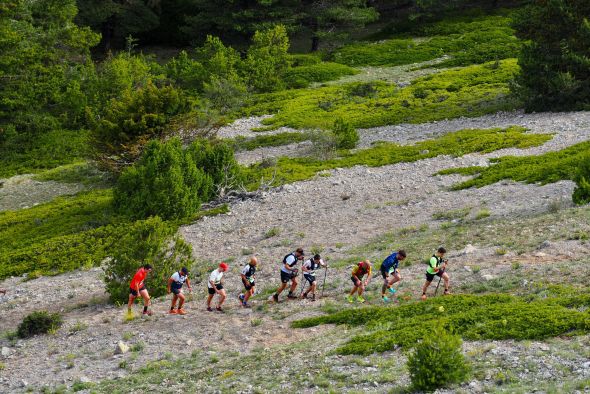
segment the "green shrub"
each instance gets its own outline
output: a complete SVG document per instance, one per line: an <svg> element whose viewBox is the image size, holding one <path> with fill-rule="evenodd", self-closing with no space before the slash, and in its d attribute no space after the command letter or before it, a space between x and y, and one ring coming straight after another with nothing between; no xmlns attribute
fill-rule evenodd
<svg viewBox="0 0 590 394"><path fill-rule="evenodd" d="M285 85L283 78L285 74L291 65L291 60L288 54L289 40L285 26L278 25L274 27L263 31L256 31L254 35L245 60L246 76L249 85L259 92L270 92L284 89Z"/></svg>
<svg viewBox="0 0 590 394"><path fill-rule="evenodd" d="M317 63L318 64L305 65L291 68L285 73L284 80L287 88L303 88L307 87L314 82L323 82L335 80L347 75L354 75L358 73L358 70L348 66L336 63L327 62Z"/></svg>
<svg viewBox="0 0 590 394"><path fill-rule="evenodd" d="M106 289L112 301L126 302L129 292L129 285L132 278L140 266L149 263L154 267L146 283L151 296L156 297L166 294L167 280L171 274L181 266L191 267L193 263L190 246L181 239L173 236L177 227L164 222L158 216L142 221L138 221L124 234L122 234L113 253L106 266L104 279Z"/></svg>
<svg viewBox="0 0 590 394"><path fill-rule="evenodd" d="M120 98L111 100L102 116L97 116L92 133L96 158L101 166L111 171L119 172L138 158L145 143L151 139L163 136L168 124L173 117L188 110L188 103L183 96L182 92L170 86L158 87L149 81L144 88L124 91Z"/></svg>
<svg viewBox="0 0 590 394"><path fill-rule="evenodd" d="M587 22L590 17L590 3L585 0L564 0L542 1L536 0L531 2L516 15L514 22L516 33L524 42L519 58L519 63L522 69L514 86L516 92L523 97L526 111L544 111L551 110L558 111L585 110L590 109L590 64L587 60L590 56L590 49L587 43L590 27Z"/></svg>
<svg viewBox="0 0 590 394"><path fill-rule="evenodd" d="M339 149L354 149L356 145L360 139L359 135L355 128L350 124L341 119L337 119L334 123L332 130L336 138L336 144Z"/></svg>
<svg viewBox="0 0 590 394"><path fill-rule="evenodd" d="M517 157L513 156L508 156L492 159L490 167L473 167L457 168L440 171L441 175L452 174L476 175L473 179L453 185L453 189L457 190L472 187L481 187L492 184L504 179L532 183L538 182L544 184L555 182L566 179L573 180L577 179L581 181L583 179L576 173L581 164L585 168L590 150L590 142L586 141L569 147L557 152L549 152L541 155ZM582 192L578 191L575 198L577 199ZM578 190L584 189L578 186Z"/></svg>
<svg viewBox="0 0 590 394"><path fill-rule="evenodd" d="M435 59L448 54L448 59L437 65L438 67L463 66L516 57L522 44L514 35L514 31L510 25L512 20L511 15L505 16L501 15L489 16L474 17L456 17L429 24L413 24L414 28L410 32L413 36L428 37L427 39L417 40L407 34L397 35L390 39L369 43L357 43L346 46L338 50L333 56L334 61L352 66L395 66L422 62Z"/></svg>
<svg viewBox="0 0 590 394"><path fill-rule="evenodd" d="M5 130L0 130L0 179L18 174L36 172L41 170L53 168L81 160L88 156L89 134L87 130L80 130L72 131L59 129L36 134L20 133L10 133L11 128L9 125ZM6 139L2 142L1 137L4 131Z"/></svg>
<svg viewBox="0 0 590 394"><path fill-rule="evenodd" d="M243 137L239 136L231 140L225 141L236 151L248 151L263 147L268 147L286 145L301 142L310 138L306 133L294 132L284 132L286 133L281 133L269 135L262 135L250 138Z"/></svg>
<svg viewBox="0 0 590 394"><path fill-rule="evenodd" d="M212 76L209 82L204 83L203 90L203 96L208 99L215 109L217 110L222 114L226 114L234 111L238 109L242 106L247 94L247 88L241 81L224 79L216 76Z"/></svg>
<svg viewBox="0 0 590 394"><path fill-rule="evenodd" d="M586 154L581 160L578 171L574 179L577 185L573 193L572 199L575 203L580 205L590 203L590 154Z"/></svg>
<svg viewBox="0 0 590 394"><path fill-rule="evenodd" d="M57 313L50 313L46 311L36 311L26 316L20 324L19 324L17 332L18 337L23 338L28 338L37 335L46 333L57 330L62 324L62 317Z"/></svg>
<svg viewBox="0 0 590 394"><path fill-rule="evenodd" d="M428 391L447 386L451 384L463 382L468 376L470 369L462 353L462 342L460 337L449 333L443 327L438 327L423 339L422 342L415 346L413 353L409 355L407 364L413 388L422 391Z"/></svg>
<svg viewBox="0 0 590 394"><path fill-rule="evenodd" d="M241 182L241 175L240 168L234 156L234 152L230 145L223 141L215 140L200 139L195 141L187 148L187 152L195 164L197 168L202 170L212 179L215 188L210 198L223 193L224 190L233 188Z"/></svg>
<svg viewBox="0 0 590 394"><path fill-rule="evenodd" d="M513 109L519 105L509 95L509 85L518 71L516 60L504 60L495 68L494 63L449 70L417 79L409 86L399 89L397 85L378 82L367 84L352 83L311 89L299 89L252 96L243 110L243 115L264 115L274 112L274 116L262 122L270 128L278 128L282 126L310 129L318 128L327 130L331 128L335 120L340 118L356 128L365 128L402 123L420 123L463 116L474 117L503 110ZM431 92L424 98L415 98L415 92Z"/></svg>
<svg viewBox="0 0 590 394"><path fill-rule="evenodd" d="M534 299L498 294L481 295L460 295L442 298L433 298L426 301L407 304L395 308L389 307L372 307L343 311L332 314L295 321L292 326L300 328L324 324L347 324L355 326L365 325L372 329L371 333L357 335L337 350L342 354L368 354L387 351L397 346L413 347L421 340L432 335L433 330L442 325L447 330L451 330L466 340L543 339L568 333L572 334L588 332L590 328L587 313L582 311L590 305L590 295L566 296L541 299ZM396 332L393 337L390 332Z"/></svg>
<svg viewBox="0 0 590 394"><path fill-rule="evenodd" d="M114 205L118 212L137 219L158 215L165 219L178 219L191 216L199 210L201 202L209 200L213 195L213 179L196 165L194 158L189 152L183 150L180 140L173 139L167 142L152 141L148 143L140 160L134 166L126 168L119 178L114 193Z"/></svg>

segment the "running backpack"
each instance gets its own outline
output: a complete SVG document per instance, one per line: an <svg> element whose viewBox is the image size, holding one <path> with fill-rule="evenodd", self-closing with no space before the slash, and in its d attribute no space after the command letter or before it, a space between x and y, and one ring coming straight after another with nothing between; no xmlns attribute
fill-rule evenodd
<svg viewBox="0 0 590 394"><path fill-rule="evenodd" d="M287 263L287 259L289 256L293 256L295 259L295 263L294 261L293 265L288 265L291 267L296 264L297 260L297 257L293 254L295 253L290 253L286 255L285 256L283 259L282 263L285 264L289 264Z"/></svg>

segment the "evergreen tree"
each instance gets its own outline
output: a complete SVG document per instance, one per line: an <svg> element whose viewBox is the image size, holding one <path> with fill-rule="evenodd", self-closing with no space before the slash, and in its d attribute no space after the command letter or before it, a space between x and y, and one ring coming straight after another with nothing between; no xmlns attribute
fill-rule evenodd
<svg viewBox="0 0 590 394"><path fill-rule="evenodd" d="M31 133L63 127L76 126L83 117L84 109L88 103L92 82L95 78L93 65L90 61L89 48L98 42L98 37L87 28L80 28L72 23L77 11L74 0L40 0L33 2L22 0L3 1L0 7L0 142L5 141L9 138L8 134L23 133Z"/></svg>
<svg viewBox="0 0 590 394"><path fill-rule="evenodd" d="M590 0L535 0L519 13L514 24L517 36L525 41L519 60L521 71L514 90L524 99L526 111L558 110L573 110L590 109L590 36Z"/></svg>
<svg viewBox="0 0 590 394"><path fill-rule="evenodd" d="M80 11L77 20L79 24L90 27L95 31L101 34L101 39L100 46L106 52L110 50L113 46L120 47L124 46L125 38L131 35L137 36L143 33L151 31L158 27L160 22L159 15L161 8L161 0L77 0L78 6Z"/></svg>

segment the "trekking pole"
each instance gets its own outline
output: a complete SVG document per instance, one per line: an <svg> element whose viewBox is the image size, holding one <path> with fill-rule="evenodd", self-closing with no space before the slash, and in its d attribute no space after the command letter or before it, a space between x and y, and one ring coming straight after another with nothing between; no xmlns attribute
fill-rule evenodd
<svg viewBox="0 0 590 394"><path fill-rule="evenodd" d="M441 281L442 280L442 276L440 276L439 279L435 292L434 296L438 295L437 294L438 289Z"/></svg>
<svg viewBox="0 0 590 394"><path fill-rule="evenodd" d="M302 282L301 289L299 296L300 299L303 293L303 291L305 287L306 283L305 284L306 280L305 279L303 269L302 272L302 280L301 278Z"/></svg>
<svg viewBox="0 0 590 394"><path fill-rule="evenodd" d="M323 298L324 291L325 287L325 283L327 275L327 267L328 269L327 264L325 268L325 273L323 281L322 288L321 297Z"/></svg>

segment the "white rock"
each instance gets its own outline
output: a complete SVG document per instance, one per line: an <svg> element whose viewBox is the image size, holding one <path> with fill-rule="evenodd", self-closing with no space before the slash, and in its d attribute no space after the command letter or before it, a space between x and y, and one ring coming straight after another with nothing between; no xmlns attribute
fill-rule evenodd
<svg viewBox="0 0 590 394"><path fill-rule="evenodd" d="M468 243L464 249L463 248L462 254L466 255L468 254L472 254L476 252L478 250L473 245L469 244Z"/></svg>
<svg viewBox="0 0 590 394"><path fill-rule="evenodd" d="M2 357L7 357L11 354L11 350L7 347L2 347L1 352Z"/></svg>
<svg viewBox="0 0 590 394"><path fill-rule="evenodd" d="M129 350L129 346L124 343L125 342L119 341L116 346L115 350L115 354L123 354L128 352Z"/></svg>

